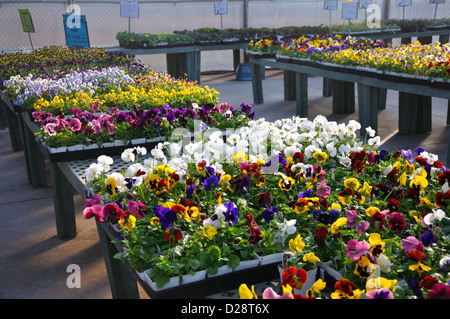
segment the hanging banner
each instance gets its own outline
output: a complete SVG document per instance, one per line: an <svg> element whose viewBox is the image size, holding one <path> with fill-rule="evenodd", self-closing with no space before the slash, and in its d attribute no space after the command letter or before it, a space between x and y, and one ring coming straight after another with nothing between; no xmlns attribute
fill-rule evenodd
<svg viewBox="0 0 450 319"><path fill-rule="evenodd" d="M35 31L33 23L31 16L30 10L28 9L18 9L20 18L21 19L22 27L24 32L34 33Z"/></svg>
<svg viewBox="0 0 450 319"><path fill-rule="evenodd" d="M67 47L82 47L89 48L90 46L87 24L86 15L80 15L76 16L76 15L63 14L63 21ZM71 23L70 19L75 19L78 23L75 24Z"/></svg>

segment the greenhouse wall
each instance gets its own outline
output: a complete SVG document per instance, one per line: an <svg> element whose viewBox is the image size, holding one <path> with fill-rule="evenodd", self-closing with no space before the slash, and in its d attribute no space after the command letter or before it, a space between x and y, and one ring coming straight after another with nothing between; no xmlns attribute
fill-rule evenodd
<svg viewBox="0 0 450 319"><path fill-rule="evenodd" d="M129 31L137 33L157 33L190 30L207 27L218 28L237 28L250 27L254 28L267 27L328 25L333 24L348 24L348 20L341 20L342 3L348 0L339 0L337 10L332 11L324 10L324 0L227 0L228 14L218 15L214 14L214 4L221 1L196 0L192 1L174 0L166 1L158 0L138 0L139 8L139 19L120 18L120 0L98 0L94 1L82 0L40 0L16 1L0 0L0 50L7 52L31 49L30 39L34 47L53 45L65 45L65 38L62 20L62 16L71 4L77 5L81 14L86 15L91 46L96 47L106 47L117 46L118 42L115 37L118 31ZM412 0L412 6L398 8L395 0L374 0L371 2L379 7L381 19L415 19L446 18L450 17L450 0L438 5L430 4L430 0ZM202 71L229 70L233 67L231 53L218 51L202 52ZM29 35L23 32L18 12L19 7L30 9L35 31ZM159 70L165 71L165 55L138 56L143 63L150 64ZM357 20L351 22L364 22L368 13L363 9L359 9Z"/></svg>

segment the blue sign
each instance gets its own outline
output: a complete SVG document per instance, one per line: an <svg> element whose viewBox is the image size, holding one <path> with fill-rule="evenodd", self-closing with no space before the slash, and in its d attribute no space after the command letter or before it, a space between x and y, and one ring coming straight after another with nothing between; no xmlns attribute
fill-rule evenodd
<svg viewBox="0 0 450 319"><path fill-rule="evenodd" d="M63 19L66 41L67 47L80 47L89 48L90 46L87 24L86 15L63 14Z"/></svg>

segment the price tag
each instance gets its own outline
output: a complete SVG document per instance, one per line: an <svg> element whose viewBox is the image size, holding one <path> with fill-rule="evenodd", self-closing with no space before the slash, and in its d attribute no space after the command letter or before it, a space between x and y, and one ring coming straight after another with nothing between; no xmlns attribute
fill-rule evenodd
<svg viewBox="0 0 450 319"><path fill-rule="evenodd" d="M401 6L411 6L412 4L412 0L396 0L396 6L400 7Z"/></svg>
<svg viewBox="0 0 450 319"><path fill-rule="evenodd" d="M28 9L18 9L24 33L25 32L27 32L34 33L35 31L33 23L31 16L30 10Z"/></svg>
<svg viewBox="0 0 450 319"><path fill-rule="evenodd" d="M138 19L139 17L139 5L136 0L135 2L121 2L120 5L120 16L123 18L134 18Z"/></svg>
<svg viewBox="0 0 450 319"><path fill-rule="evenodd" d="M227 3L228 2L223 2L221 3L215 3L214 6L214 13L215 15L219 15L228 14Z"/></svg>
<svg viewBox="0 0 450 319"><path fill-rule="evenodd" d="M338 2L337 0L324 0L324 10L337 10Z"/></svg>
<svg viewBox="0 0 450 319"><path fill-rule="evenodd" d="M357 19L358 9L358 2L354 1L356 2L343 2L342 5L342 19L344 20L348 19L349 20L355 20Z"/></svg>
<svg viewBox="0 0 450 319"><path fill-rule="evenodd" d="M89 38L88 33L86 15L75 15L63 14L63 19L66 41L67 47L82 47L89 48L90 46Z"/></svg>

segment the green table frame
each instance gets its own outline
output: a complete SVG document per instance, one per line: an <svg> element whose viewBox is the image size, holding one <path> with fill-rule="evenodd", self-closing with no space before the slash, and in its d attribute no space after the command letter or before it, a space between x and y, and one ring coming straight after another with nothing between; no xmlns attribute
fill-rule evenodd
<svg viewBox="0 0 450 319"><path fill-rule="evenodd" d="M425 79L408 81L407 77L397 74L380 73L369 69L345 67L326 63L314 63L306 61L296 61L301 64L283 62L272 59L256 58L250 57L252 72L252 84L254 103L259 104L264 103L261 70L260 64L294 73L294 79L287 86L286 82L290 79L285 77L285 86L295 91L296 103L296 115L303 117L308 117L308 75L320 76L332 80L334 87L339 86L340 90L333 90L333 112L338 113L350 113L354 111L354 87L357 82L358 96L359 120L362 127L371 127L377 131L378 125L378 111L385 93L382 91L388 89L400 92L399 97L399 130L401 134L413 134L422 132L431 131L431 96L450 100L450 83L441 82L437 81L433 82ZM450 165L450 146L448 148L447 161Z"/></svg>

